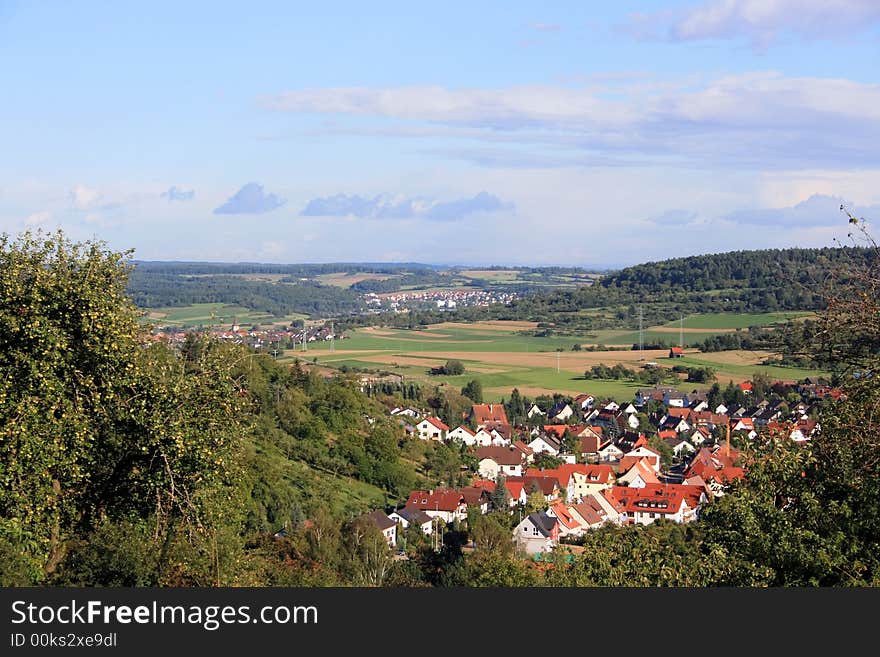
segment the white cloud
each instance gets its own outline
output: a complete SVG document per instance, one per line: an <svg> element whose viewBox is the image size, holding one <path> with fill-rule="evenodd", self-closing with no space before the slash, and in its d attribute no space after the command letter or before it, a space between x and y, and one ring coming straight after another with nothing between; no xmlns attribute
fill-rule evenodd
<svg viewBox="0 0 880 657"><path fill-rule="evenodd" d="M72 207L77 210L86 211L96 208L101 204L103 197L99 191L82 185L76 185L69 193L69 197Z"/></svg>
<svg viewBox="0 0 880 657"><path fill-rule="evenodd" d="M689 10L669 27L669 36L674 40L690 40L747 36L757 48L763 48L775 41L779 35L789 32L810 38L829 38L848 34L866 28L880 20L880 4L875 0L711 0Z"/></svg>
<svg viewBox="0 0 880 657"><path fill-rule="evenodd" d="M446 136L467 142L462 148L447 147L449 155L492 166L579 166L630 165L648 160L666 165L781 170L827 168L850 169L880 166L880 154L874 146L880 127L880 85L830 78L793 78L771 71L702 80L687 79L659 84L623 79L577 87L511 87L496 89L452 89L443 87L335 88L289 91L264 101L267 108L290 112L384 117L396 124L383 130L413 139L445 129L453 131ZM509 150L487 149L479 141L495 144L505 142Z"/></svg>
<svg viewBox="0 0 880 657"><path fill-rule="evenodd" d="M300 214L304 216L330 216L339 217L352 216L362 218L391 219L409 219L420 218L432 220L447 221L457 220L476 213L486 213L504 210L513 210L513 204L505 202L493 195L483 191L472 197L443 202L425 198L409 198L402 195L381 194L371 198L354 195L341 194L310 200Z"/></svg>
<svg viewBox="0 0 880 657"><path fill-rule="evenodd" d="M52 216L49 211L40 211L42 212L31 213L25 220L25 225L32 226L44 224L50 220Z"/></svg>

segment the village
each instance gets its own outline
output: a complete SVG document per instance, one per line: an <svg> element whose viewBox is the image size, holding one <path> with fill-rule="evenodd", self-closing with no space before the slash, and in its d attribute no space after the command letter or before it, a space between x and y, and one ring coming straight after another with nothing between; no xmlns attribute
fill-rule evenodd
<svg viewBox="0 0 880 657"><path fill-rule="evenodd" d="M737 385L738 397L747 402L732 409L719 402L711 406L706 392L686 393L667 387L639 390L631 401L618 402L584 393L544 409L533 403L527 410L528 425L511 426L504 404L474 404L461 425L452 428L436 417L405 406L388 410L411 439L458 445L474 456L475 468L469 485L411 491L405 502L389 513L379 508L364 516L383 533L391 549L399 548L401 532L413 525L441 546L443 531L466 521L470 514L504 511L517 520L510 536L518 555L539 559L588 532L607 525L648 525L660 521L687 523L698 520L702 508L724 495L733 483L744 477L746 466L736 445L760 439L789 441L803 445L822 430L815 416L818 403L843 399L841 391L821 381L774 382L774 390L785 392L787 401L763 399L751 404L752 382ZM651 428L643 426L646 412Z"/></svg>

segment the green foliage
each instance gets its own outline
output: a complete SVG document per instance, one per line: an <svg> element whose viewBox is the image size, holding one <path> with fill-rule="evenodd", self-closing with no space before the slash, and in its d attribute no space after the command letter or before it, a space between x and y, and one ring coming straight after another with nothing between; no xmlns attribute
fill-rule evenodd
<svg viewBox="0 0 880 657"><path fill-rule="evenodd" d="M483 401L483 391L482 384L477 378L467 383L462 389L461 394L470 399L476 404L481 404Z"/></svg>
<svg viewBox="0 0 880 657"><path fill-rule="evenodd" d="M61 233L0 239L0 320L6 328L0 338L0 477L0 534L13 541L43 575L51 575L63 559L72 535L96 527L103 519L130 515L154 517L159 535L182 524L195 534L206 535L226 514L215 500L229 497L237 482L235 433L241 419L241 400L227 366L233 356L221 346L197 355L187 366L160 345L146 348L140 343L136 311L124 295L127 272L126 255L108 251L99 243L71 244Z"/></svg>

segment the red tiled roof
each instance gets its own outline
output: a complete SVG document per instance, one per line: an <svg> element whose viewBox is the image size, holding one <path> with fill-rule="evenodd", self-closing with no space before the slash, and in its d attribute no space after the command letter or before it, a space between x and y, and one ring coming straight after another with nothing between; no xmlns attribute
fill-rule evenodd
<svg viewBox="0 0 880 657"><path fill-rule="evenodd" d="M556 436L561 439L565 431L569 429L569 425L561 424L557 424L555 425L543 425L543 430L548 434L552 434Z"/></svg>
<svg viewBox="0 0 880 657"><path fill-rule="evenodd" d="M605 492L609 493L622 504L627 513L645 512L668 514L673 514L679 511L684 503L691 508L695 507L690 505L694 498L695 488L676 484L648 484L643 488L635 488L616 486ZM698 496L700 491L696 491Z"/></svg>
<svg viewBox="0 0 880 657"><path fill-rule="evenodd" d="M553 494L557 490L563 486L556 477L550 476L531 476L527 475L523 477L523 483L527 494L531 493L534 486L537 486L540 491L546 496Z"/></svg>
<svg viewBox="0 0 880 657"><path fill-rule="evenodd" d="M448 431L449 427L438 418L434 417L428 417L424 419L426 421L442 431Z"/></svg>
<svg viewBox="0 0 880 657"><path fill-rule="evenodd" d="M452 512L457 510L464 502L464 498L461 493L453 489L444 488L431 491L420 490L412 491L407 501L406 506L412 506L424 511L433 510Z"/></svg>
<svg viewBox="0 0 880 657"><path fill-rule="evenodd" d="M559 503L555 504L550 507L560 524L570 530L576 529L581 527L580 523L575 519L563 503Z"/></svg>
<svg viewBox="0 0 880 657"><path fill-rule="evenodd" d="M477 424L487 424L498 423L507 425L509 422L503 405L499 404L476 404L472 406L472 413Z"/></svg>
<svg viewBox="0 0 880 657"><path fill-rule="evenodd" d="M523 453L518 450L503 446L484 446L476 448L476 456L479 461L485 459L491 459L500 465L518 465L522 464L523 458Z"/></svg>

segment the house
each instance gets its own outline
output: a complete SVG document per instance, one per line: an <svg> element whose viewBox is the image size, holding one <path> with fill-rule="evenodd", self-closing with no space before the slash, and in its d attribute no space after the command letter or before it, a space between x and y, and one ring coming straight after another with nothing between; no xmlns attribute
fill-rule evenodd
<svg viewBox="0 0 880 657"><path fill-rule="evenodd" d="M618 476L617 481L618 485L638 488L642 488L647 485L660 483L656 473L650 463L645 458L638 458L631 463L623 475Z"/></svg>
<svg viewBox="0 0 880 657"><path fill-rule="evenodd" d="M689 422L693 425L698 426L705 426L712 430L718 426L725 426L729 424L730 418L725 414L714 413L707 411L701 411L690 414Z"/></svg>
<svg viewBox="0 0 880 657"><path fill-rule="evenodd" d="M690 431L691 427L685 419L676 417L671 415L667 415L657 428L662 431L670 430L679 433Z"/></svg>
<svg viewBox="0 0 880 657"><path fill-rule="evenodd" d="M505 476L522 476L523 453L518 449L509 447L487 446L477 448L476 455L478 462L478 472L481 478L488 479L494 481L500 473Z"/></svg>
<svg viewBox="0 0 880 657"><path fill-rule="evenodd" d="M633 404L628 402L623 406L618 409L623 413L628 415L633 414L637 414L638 410Z"/></svg>
<svg viewBox="0 0 880 657"><path fill-rule="evenodd" d="M587 529L595 529L607 524L620 524L620 516L618 512L602 493L594 493L584 498L581 502L572 505L568 507L569 511L575 518L579 520L580 524Z"/></svg>
<svg viewBox="0 0 880 657"><path fill-rule="evenodd" d="M622 504L626 524L634 524L649 525L660 519L681 523L690 522L696 518L696 508L689 505L688 500L693 500L695 492L694 487L688 487L677 484L649 484L644 487L638 488L616 486L608 491L608 495L615 497Z"/></svg>
<svg viewBox="0 0 880 657"><path fill-rule="evenodd" d="M623 450L618 447L615 443L610 441L601 446L598 452L598 463L611 463L619 461L625 454Z"/></svg>
<svg viewBox="0 0 880 657"><path fill-rule="evenodd" d="M432 518L438 518L446 523L466 519L466 501L460 492L449 488L441 488L434 490L416 490L411 492L405 506L413 507L424 512Z"/></svg>
<svg viewBox="0 0 880 657"><path fill-rule="evenodd" d="M749 439L753 439L758 435L752 418L747 417L743 417L736 420L730 428L731 432L736 432L738 431L745 432Z"/></svg>
<svg viewBox="0 0 880 657"><path fill-rule="evenodd" d="M552 420L559 422L566 422L574 413L573 409L568 404L563 402L560 402L553 406L548 413L548 417Z"/></svg>
<svg viewBox="0 0 880 657"><path fill-rule="evenodd" d="M568 500L580 500L613 485L615 481L615 475L612 467L607 464L579 464L575 465L561 465L557 470L561 476L568 480L564 483Z"/></svg>
<svg viewBox="0 0 880 657"><path fill-rule="evenodd" d="M384 537L390 548L396 547L397 538L397 521L392 519L381 510L375 510L359 517L358 520L371 524L377 527Z"/></svg>
<svg viewBox="0 0 880 657"><path fill-rule="evenodd" d="M484 428L490 428L502 426L509 427L509 423L504 406L501 404L473 404L469 415L477 429Z"/></svg>
<svg viewBox="0 0 880 657"><path fill-rule="evenodd" d="M474 444L477 446L491 446L493 443L493 439L494 437L492 433L484 428L480 428L476 433L474 437Z"/></svg>
<svg viewBox="0 0 880 657"><path fill-rule="evenodd" d="M552 434L546 435L539 435L528 444L535 454L542 453L547 453L553 456L558 455L562 448L561 441Z"/></svg>
<svg viewBox="0 0 880 657"><path fill-rule="evenodd" d="M426 513L414 507L406 507L393 511L388 517L398 523L406 530L410 525L414 525L420 529L424 534L429 535L432 533L434 520Z"/></svg>
<svg viewBox="0 0 880 657"><path fill-rule="evenodd" d="M675 347L675 346L670 349L668 357L671 359L676 358L681 358L684 356L682 347Z"/></svg>
<svg viewBox="0 0 880 657"><path fill-rule="evenodd" d="M655 450L647 446L647 444L643 444L629 451L624 458L629 457L646 458L652 466L655 472L659 473L661 464L661 454Z"/></svg>
<svg viewBox="0 0 880 657"><path fill-rule="evenodd" d="M510 503L511 507L515 507L517 505L526 505L528 494L525 488L525 483L523 477L505 477L504 483L510 496Z"/></svg>
<svg viewBox="0 0 880 657"><path fill-rule="evenodd" d="M568 507L562 502L557 503L549 506L546 513L549 517L557 519L560 537L572 535L576 536L580 535L585 531L586 527L581 524L579 517L572 513Z"/></svg>
<svg viewBox="0 0 880 657"><path fill-rule="evenodd" d="M604 435L614 438L624 432L618 422L619 411L601 410L596 416L591 419L592 423L597 426L602 427Z"/></svg>
<svg viewBox="0 0 880 657"><path fill-rule="evenodd" d="M527 417L530 418L537 416L542 416L546 414L535 404L532 404L527 413Z"/></svg>
<svg viewBox="0 0 880 657"><path fill-rule="evenodd" d="M532 463L534 460L534 451L526 443L521 440L518 440L513 443L512 448L518 451L522 454L522 458L525 463Z"/></svg>
<svg viewBox="0 0 880 657"><path fill-rule="evenodd" d="M390 415L395 416L405 416L413 418L419 417L421 414L411 408L396 407L390 411Z"/></svg>
<svg viewBox="0 0 880 657"><path fill-rule="evenodd" d="M625 453L626 453L640 446L648 444L645 434L638 432L627 432L616 439L615 444Z"/></svg>
<svg viewBox="0 0 880 657"><path fill-rule="evenodd" d="M689 441L682 438L677 437L675 438L668 438L664 439L664 443L668 445L672 449L674 457L678 459L681 459L696 451L694 446ZM694 432L699 434L699 431Z"/></svg>
<svg viewBox="0 0 880 657"><path fill-rule="evenodd" d="M468 507L475 508L482 514L486 514L489 510L490 504L490 493L481 487L475 486L467 486L457 489L462 495Z"/></svg>
<svg viewBox="0 0 880 657"><path fill-rule="evenodd" d="M438 418L434 417L427 417L416 425L417 434L420 439L426 440L445 441L449 427Z"/></svg>
<svg viewBox="0 0 880 657"><path fill-rule="evenodd" d="M698 425L688 437L691 444L697 447L701 446L704 442L712 440L712 433L706 426Z"/></svg>
<svg viewBox="0 0 880 657"><path fill-rule="evenodd" d="M556 468L540 470L536 469L529 469L525 472L527 477L551 477L556 479L566 492L566 496L569 501L579 500L614 484L615 478L614 471L610 465L586 464L563 464Z"/></svg>
<svg viewBox="0 0 880 657"><path fill-rule="evenodd" d="M561 494L562 485L555 476L547 476L542 474L540 475L523 475L523 482L525 490L527 496L536 490L542 493L548 502L560 498Z"/></svg>
<svg viewBox="0 0 880 657"><path fill-rule="evenodd" d="M573 401L578 409L583 413L585 411L591 408L595 402L595 397L592 395L587 393L583 393L576 396Z"/></svg>
<svg viewBox="0 0 880 657"><path fill-rule="evenodd" d="M496 428L492 428L489 432L491 439L491 444L497 446L510 446L510 441L509 437L504 435ZM485 431L485 429L481 429L481 431Z"/></svg>
<svg viewBox="0 0 880 657"><path fill-rule="evenodd" d="M580 434L580 444L581 456L584 460L595 461L599 460L599 450L609 441L605 441L601 432L601 428L588 427Z"/></svg>
<svg viewBox="0 0 880 657"><path fill-rule="evenodd" d="M531 555L551 552L558 543L560 533L558 520L542 512L534 512L522 520L513 531L513 539L517 549Z"/></svg>
<svg viewBox="0 0 880 657"><path fill-rule="evenodd" d="M686 480L699 475L714 496L720 496L724 494L729 483L745 476L743 468L736 465L740 453L734 449L729 450L725 447L718 446L712 450L702 446L694 457L684 475Z"/></svg>
<svg viewBox="0 0 880 657"><path fill-rule="evenodd" d="M450 431L447 435L447 440L462 443L468 446L473 446L476 444L475 437L475 432L465 425L462 425Z"/></svg>

